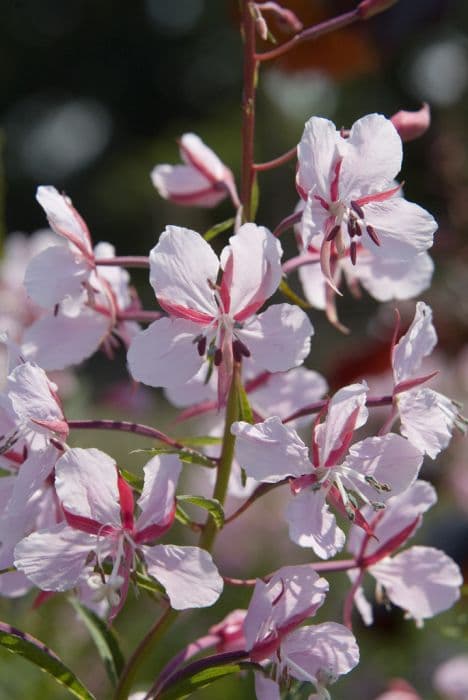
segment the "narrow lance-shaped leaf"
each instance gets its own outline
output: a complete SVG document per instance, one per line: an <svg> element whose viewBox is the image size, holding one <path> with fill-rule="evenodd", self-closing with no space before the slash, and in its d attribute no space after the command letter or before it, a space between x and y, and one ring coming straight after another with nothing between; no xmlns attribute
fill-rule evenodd
<svg viewBox="0 0 468 700"><path fill-rule="evenodd" d="M230 218L226 220L215 225L208 230L203 236L206 241L211 241L220 234L227 230L233 226L235 222L235 218Z"/></svg>
<svg viewBox="0 0 468 700"><path fill-rule="evenodd" d="M279 290L289 301L303 309L310 309L311 305L299 296L288 284L283 278L279 285Z"/></svg>
<svg viewBox="0 0 468 700"><path fill-rule="evenodd" d="M63 686L73 695L81 700L96 700L90 692L56 654L41 642L32 636L5 623L0 622L0 646L14 654L21 656L35 665L43 671L47 673Z"/></svg>
<svg viewBox="0 0 468 700"><path fill-rule="evenodd" d="M111 628L91 610L80 604L76 598L70 598L70 602L87 628L95 644L100 656L103 661L106 671L112 683L116 685L125 663L125 661L118 642Z"/></svg>
<svg viewBox="0 0 468 700"><path fill-rule="evenodd" d="M145 453L150 455L171 454L177 454L182 462L199 465L211 468L216 468L216 463L211 459L199 452L191 449L183 450L168 448L149 448L147 449L141 449L133 450L131 454L138 453Z"/></svg>
<svg viewBox="0 0 468 700"><path fill-rule="evenodd" d="M202 496L180 495L176 497L178 502L186 502L191 503L209 512L211 516L212 516L217 528L223 528L225 516L223 508L221 504L217 499L201 497Z"/></svg>

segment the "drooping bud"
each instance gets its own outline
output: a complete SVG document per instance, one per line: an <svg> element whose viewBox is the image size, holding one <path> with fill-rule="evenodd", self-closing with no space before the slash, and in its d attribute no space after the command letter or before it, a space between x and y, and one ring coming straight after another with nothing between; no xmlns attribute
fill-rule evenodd
<svg viewBox="0 0 468 700"><path fill-rule="evenodd" d="M421 109L414 111L408 111L402 110L393 115L390 119L397 130L403 142L410 141L418 138L424 134L429 128L431 120L430 109L428 104L424 103Z"/></svg>
<svg viewBox="0 0 468 700"><path fill-rule="evenodd" d="M398 0L362 0L357 7L357 11L361 19L366 20L386 10L395 5Z"/></svg>

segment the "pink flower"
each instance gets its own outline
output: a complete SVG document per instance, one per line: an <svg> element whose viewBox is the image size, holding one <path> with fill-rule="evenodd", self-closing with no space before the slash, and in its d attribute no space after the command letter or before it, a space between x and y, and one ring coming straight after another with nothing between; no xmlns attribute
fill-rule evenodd
<svg viewBox="0 0 468 700"><path fill-rule="evenodd" d="M120 267L96 267L96 259L113 257L115 253L114 247L107 243L100 243L93 249L89 231L85 223L68 198L58 193L54 187L38 187L37 199L46 212L50 224L55 232L66 240L66 245L51 245L33 258L26 269L25 284L29 296L34 302L48 311L35 321L24 333L21 351L23 356L37 362L47 370L57 370L82 361L93 354L102 344L109 354L117 341L112 334L117 334L126 345L137 329L136 325L119 321L119 312L129 308L134 303L129 287L129 274Z"/></svg>
<svg viewBox="0 0 468 700"><path fill-rule="evenodd" d="M376 516L371 525L375 539L371 539L359 529L355 528L351 531L348 543L348 547L363 564L363 569L373 576L384 596L394 604L404 609L408 617L414 618L417 624L421 626L423 620L431 617L451 607L460 595L459 588L463 581L459 568L451 558L441 551L431 547L414 546L395 555L394 552L412 536L421 523L423 513L435 503L436 495L433 487L423 481L417 481L405 493L388 500L386 511ZM359 587L355 601L366 624L372 624L372 610ZM364 515L371 518L370 508ZM351 578L356 578L357 572L352 573Z"/></svg>
<svg viewBox="0 0 468 700"><path fill-rule="evenodd" d="M306 202L302 221L304 246L320 249L322 272L334 288L332 263L334 256L349 257L353 264L360 256L363 249L370 250L375 257L404 261L430 248L437 225L432 216L422 208L399 195L400 186L395 184L394 179L401 167L402 155L401 139L391 121L379 114L371 114L358 120L351 129L348 137L344 138L331 121L313 116L307 123L298 150L299 167L297 175L297 185L300 195Z"/></svg>
<svg viewBox="0 0 468 700"><path fill-rule="evenodd" d="M299 267L298 273L307 301L316 308L325 310L330 321L339 327L335 305L335 289L342 291L345 284L356 298L360 296L359 286L363 287L370 295L379 301L384 302L394 299L400 300L412 298L418 295L430 285L434 267L433 261L427 252L419 252L403 260L399 257L393 259L389 251L384 257L373 248L361 247L354 265L349 256L340 257L337 253L331 253L330 266L334 288L330 286L322 270L320 263L320 251L307 243L303 233L303 226L299 224L295 226L296 235L301 253L302 263ZM302 201L298 207L303 206Z"/></svg>
<svg viewBox="0 0 468 700"><path fill-rule="evenodd" d="M392 354L392 362L394 381L394 403L400 417L402 434L415 446L433 458L449 444L454 426L463 429L463 421L455 404L444 395L427 388L420 388L421 384L433 376L416 376L424 358L430 355L437 342L437 336L432 321L432 309L423 302L418 302L414 319L408 330L394 347Z"/></svg>
<svg viewBox="0 0 468 700"><path fill-rule="evenodd" d="M339 390L329 402L326 421L315 424L310 458L306 447L296 431L283 425L278 417L272 417L256 425L238 422L233 425L232 432L237 436L236 449L237 459L249 475L258 480L273 483L291 477L291 491L295 494L287 509L290 538L300 546L313 548L317 556L325 559L335 555L344 545L345 535L336 523L335 516L328 510L327 499L359 525L367 529L367 524L360 512L357 498L376 509L384 508L384 503L390 496L403 492L415 480L422 462L422 454L406 440L394 434L365 439L350 447L354 431L366 422L368 414L366 407L366 385L354 384Z"/></svg>
<svg viewBox="0 0 468 700"><path fill-rule="evenodd" d="M328 582L317 575L309 565L284 567L278 570L267 583L257 581L244 624L246 647L252 660L258 662L269 660L276 664L275 677L278 682L285 676L312 683L322 698L329 698L326 686L336 681L339 676L349 672L359 661L359 652L355 638L344 626L333 623L324 623L319 625L300 627L307 618L313 615L323 603L328 589ZM279 697L278 683L256 674L256 693L259 700Z"/></svg>
<svg viewBox="0 0 468 700"><path fill-rule="evenodd" d="M198 136L192 133L187 133L182 136L179 142L180 153L185 165L157 165L151 173L151 178L154 185L163 198L185 206L214 207L229 194L235 207L239 207L239 202L233 175L230 169L225 166L214 152L202 142Z"/></svg>
<svg viewBox="0 0 468 700"><path fill-rule="evenodd" d="M267 229L251 224L244 224L221 253L221 263L208 243L194 231L171 226L166 228L150 255L150 280L160 305L171 315L155 322L133 339L127 356L133 378L151 386L178 387L193 378L207 359L219 369L218 395L221 402L227 393L234 362L251 355L255 357L257 365L271 372L283 371L300 364L309 352L312 327L306 315L298 308L287 304L273 305L257 317L256 312L275 291L281 278L281 246ZM217 281L221 271L221 284Z"/></svg>
<svg viewBox="0 0 468 700"><path fill-rule="evenodd" d="M145 479L142 493L138 501L140 513L135 522L132 490L118 473L114 460L99 450L74 448L67 451L57 462L55 470L55 488L63 509L66 521L51 528L33 533L21 541L15 548L15 566L36 584L45 591L63 591L76 587L89 566L91 554L96 571L88 581L96 590L95 599L100 600L107 598L112 607L111 617L115 616L124 603L130 579L137 557L141 557L145 563L147 571L164 586L173 608L178 609L211 606L220 595L223 583L209 554L197 547L181 547L173 545L147 546L150 542L161 536L171 527L175 512L175 487L182 465L175 455L155 456L145 467ZM111 574L104 572L103 563L107 558L113 562Z"/></svg>

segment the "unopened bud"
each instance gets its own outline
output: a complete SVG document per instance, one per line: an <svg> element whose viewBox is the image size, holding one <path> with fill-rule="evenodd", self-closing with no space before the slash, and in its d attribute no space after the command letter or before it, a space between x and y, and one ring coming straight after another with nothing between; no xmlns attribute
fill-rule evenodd
<svg viewBox="0 0 468 700"><path fill-rule="evenodd" d="M431 118L429 105L425 102L420 110L412 111L408 111L402 110L393 115L390 119L397 130L402 140L406 142L416 139L423 135L429 129Z"/></svg>
<svg viewBox="0 0 468 700"><path fill-rule="evenodd" d="M358 13L361 19L366 20L386 10L395 5L398 0L362 0L359 4L357 8Z"/></svg>

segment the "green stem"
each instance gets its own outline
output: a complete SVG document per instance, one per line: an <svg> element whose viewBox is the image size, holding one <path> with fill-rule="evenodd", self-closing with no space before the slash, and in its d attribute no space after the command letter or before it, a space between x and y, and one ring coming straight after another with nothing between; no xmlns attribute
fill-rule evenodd
<svg viewBox="0 0 468 700"><path fill-rule="evenodd" d="M233 374L227 402L225 423L221 454L219 462L216 481L213 494L213 498L217 499L223 506L226 497L234 454L235 442L235 437L231 432L231 426L239 417L239 395L238 388L240 380L240 366L236 363L234 366ZM217 531L215 522L210 514L203 530L200 540L199 545L209 552L212 550Z"/></svg>
<svg viewBox="0 0 468 700"><path fill-rule="evenodd" d="M127 700L135 677L141 666L166 632L177 619L179 612L169 607L167 609L147 633L133 653L126 665L123 671L114 695L114 700Z"/></svg>

